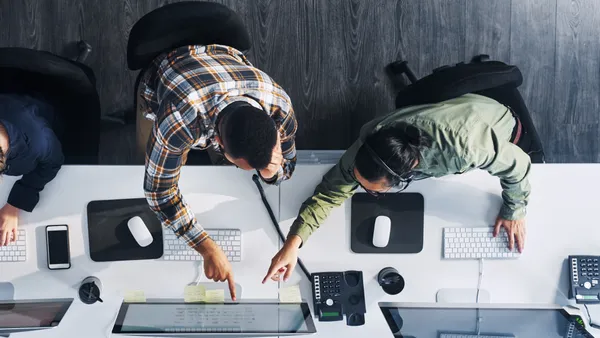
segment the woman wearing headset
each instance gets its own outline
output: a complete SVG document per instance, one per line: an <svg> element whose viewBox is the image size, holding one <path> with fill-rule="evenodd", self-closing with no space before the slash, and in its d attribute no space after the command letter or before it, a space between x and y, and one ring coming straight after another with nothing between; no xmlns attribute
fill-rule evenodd
<svg viewBox="0 0 600 338"><path fill-rule="evenodd" d="M270 278L276 281L283 275L284 280L288 279L295 267L299 249L312 233L324 222L332 208L339 206L347 199L351 197L359 186L373 195L386 192L393 188L404 190L412 180L463 173L476 168L484 169L501 180L503 204L495 222L494 235L499 233L500 228L504 228L508 234L510 250L517 244L518 251L523 251L525 236L525 225L524 220L530 189L528 180L531 164L529 156L517 145L522 135L521 123L511 109L490 98L474 94L467 94L460 97L439 103L407 107L367 123L361 130L360 137L344 154L338 163L325 175L312 196L304 202L281 250L274 256L263 284Z"/></svg>

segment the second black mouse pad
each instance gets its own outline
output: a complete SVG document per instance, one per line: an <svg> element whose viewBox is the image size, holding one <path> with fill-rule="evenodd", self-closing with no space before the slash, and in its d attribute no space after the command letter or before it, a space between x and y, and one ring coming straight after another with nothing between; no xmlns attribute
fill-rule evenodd
<svg viewBox="0 0 600 338"><path fill-rule="evenodd" d="M351 208L351 250L356 253L418 253L423 249L424 226L424 197L418 193L394 193L382 194L376 197L366 193L357 193L352 197ZM375 219L379 216L388 216L391 221L391 227L389 243L386 247L382 248L375 247L372 242Z"/></svg>
<svg viewBox="0 0 600 338"><path fill-rule="evenodd" d="M98 262L131 260L154 259L160 258L163 254L163 243L162 228L159 220L149 207L146 199L142 198L134 199L108 200L92 201L87 204L88 230L90 254L92 260ZM127 221L135 216L141 217L153 237L152 243L146 247L140 247L129 231Z"/></svg>

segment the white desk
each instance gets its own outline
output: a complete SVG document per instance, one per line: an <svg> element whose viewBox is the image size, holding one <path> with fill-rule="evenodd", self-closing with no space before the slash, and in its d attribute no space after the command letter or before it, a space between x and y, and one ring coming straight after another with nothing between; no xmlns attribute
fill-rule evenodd
<svg viewBox="0 0 600 338"><path fill-rule="evenodd" d="M28 261L24 263L0 264L0 280L14 283L16 299L69 297L76 298L76 289L83 278L90 275L98 276L104 284L104 303L87 306L76 300L59 327L53 330L12 335L16 337L107 337L120 304L123 292L127 290L143 290L148 298L182 298L184 285L196 278L196 264L185 262L140 261L97 263L90 260L87 245L85 206L91 200L142 197L142 167L110 167L64 167L56 179L47 186L34 213L21 217L21 225L28 233ZM301 250L301 256L310 271L357 269L364 272L367 306L366 324L361 327L346 327L345 322L317 323L318 337L392 337L377 305L379 301L434 302L437 290L444 288L475 288L478 275L478 264L474 261L441 261L441 228L445 226L486 225L493 221L500 203L498 180L481 171L471 174L415 183L409 190L425 194L425 242L423 252L413 255L394 255L352 254L349 243L349 203L334 211L329 219ZM597 193L600 189L600 165L545 165L533 167L532 180L534 191L529 209L526 251L518 261L486 261L482 288L491 291L492 302L568 304L565 295L568 283L562 261L570 254L600 254L600 228L596 226ZM233 168L188 167L183 170L181 185L184 195L205 227L240 227L243 232L243 263L234 265L236 282L242 286L242 299L276 299L278 285L274 283L260 284L272 257L280 245L249 174ZM308 197L329 166L299 166L292 180L283 184L281 188L267 187L267 194L276 215L280 214L284 232L288 229L304 199ZM72 269L50 272L46 267L44 225L64 223L70 226ZM385 266L395 266L406 280L405 290L397 296L386 295L375 282L376 273ZM4 176L0 189L0 201L5 200L14 180ZM310 283L302 277L302 294L312 307ZM288 284L298 283L301 279L299 268Z"/></svg>
<svg viewBox="0 0 600 338"><path fill-rule="evenodd" d="M379 301L406 302L435 302L436 291L443 288L477 288L478 261L445 261L441 260L442 228L448 226L485 226L493 223L501 202L499 181L481 170L464 175L420 181L411 185L408 191L421 192L425 197L425 234L424 247L421 253L400 255L382 254L353 254L350 249L350 202L333 211L326 223L309 239L300 251L300 256L310 271L327 271L362 270L367 304L366 325L359 327L347 327L345 321L325 323L316 321L318 337L392 337L378 306ZM546 303L566 305L568 285L566 259L569 254L600 254L600 229L597 218L600 165L547 165L533 166L531 178L533 189L527 219L527 238L525 251L519 260L485 261L482 288L490 291L492 303ZM285 234L295 217L302 202L309 196L329 166L297 167L293 180L281 186L281 223ZM386 295L375 280L378 271L387 266L395 266L406 281L405 290L395 296ZM304 277L301 283L303 297L311 299L310 283ZM302 275L298 268L288 283L298 283ZM591 333L600 336L599 329Z"/></svg>
<svg viewBox="0 0 600 338"><path fill-rule="evenodd" d="M26 230L28 238L28 260L24 263L0 264L0 281L12 282L15 289L15 299L46 298L72 298L76 299L58 328L32 333L15 334L10 337L91 337L107 337L110 331L125 290L143 290L147 298L183 298L184 285L195 280L197 273L196 262L166 262L155 260L95 263L88 256L86 205L91 200L143 197L142 183L144 171L142 167L68 167L63 168L42 194L40 203L32 214L23 215L20 220L20 227ZM243 262L234 264L236 283L242 285L242 299L278 299L278 285L274 283L261 284L268 263L279 247L279 240L264 209L257 190L251 179L252 173L233 168L215 167L185 167L180 182L184 196L206 228L237 227L243 229ZM49 224L69 224L72 266L69 270L49 271L46 266L45 239L44 227ZM77 289L81 280L90 275L98 276L103 284L103 303L84 305L77 298ZM278 188L269 187L265 189L276 216L278 213ZM0 201L5 201L14 180L4 176L0 189Z"/></svg>

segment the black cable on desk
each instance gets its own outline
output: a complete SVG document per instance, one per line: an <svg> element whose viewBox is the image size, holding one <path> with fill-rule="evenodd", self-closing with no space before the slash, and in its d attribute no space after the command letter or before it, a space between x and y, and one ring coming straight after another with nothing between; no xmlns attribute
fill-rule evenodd
<svg viewBox="0 0 600 338"><path fill-rule="evenodd" d="M261 196L261 199L264 205L277 232L282 242L285 243L285 237L280 228L277 219L274 214L267 199L263 188L261 184L260 179L257 174L254 174L252 178L258 189ZM310 281L311 281L311 275L299 257L298 256L297 262L298 266L299 266Z"/></svg>

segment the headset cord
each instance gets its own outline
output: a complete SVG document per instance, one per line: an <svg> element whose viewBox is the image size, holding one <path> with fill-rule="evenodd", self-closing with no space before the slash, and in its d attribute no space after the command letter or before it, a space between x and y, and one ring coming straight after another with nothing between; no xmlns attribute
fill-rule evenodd
<svg viewBox="0 0 600 338"><path fill-rule="evenodd" d="M255 173L252 178L258 189L261 196L261 199L264 205L277 232L282 242L285 243L285 237L282 232L279 226L277 219L274 214L267 199L259 177ZM299 257L298 256L297 263L307 277L310 282L311 280L311 275Z"/></svg>

